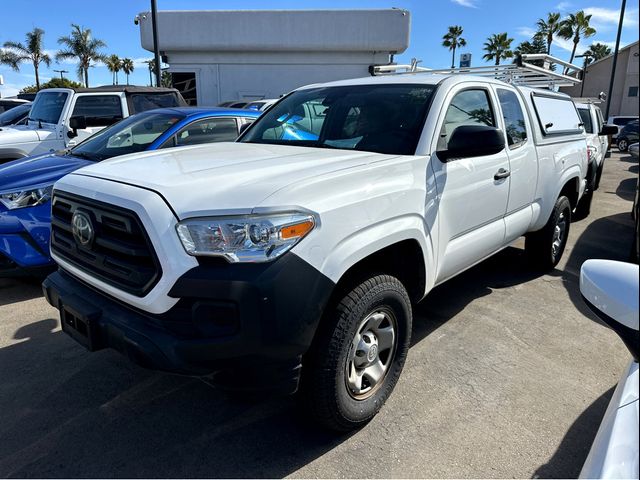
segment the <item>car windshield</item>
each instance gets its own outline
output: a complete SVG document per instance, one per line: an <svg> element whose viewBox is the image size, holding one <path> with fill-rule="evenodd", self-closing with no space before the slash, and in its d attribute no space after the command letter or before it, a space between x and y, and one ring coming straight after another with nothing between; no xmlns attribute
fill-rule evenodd
<svg viewBox="0 0 640 480"><path fill-rule="evenodd" d="M70 150L70 154L91 160L98 161L117 156L146 150L155 140L185 116L177 113L158 113L148 112L131 116L95 134L77 146Z"/></svg>
<svg viewBox="0 0 640 480"><path fill-rule="evenodd" d="M295 91L261 116L240 140L242 142L347 149L399 155L414 155L435 86L420 84L382 84L378 85L360 85L314 88Z"/></svg>
<svg viewBox="0 0 640 480"><path fill-rule="evenodd" d="M31 108L31 102L26 104L17 106L1 114L0 115L0 126L11 125L22 119L25 114L28 113Z"/></svg>
<svg viewBox="0 0 640 480"><path fill-rule="evenodd" d="M40 91L34 101L29 116L29 120L53 124L57 124L68 96L67 92L52 91L54 92Z"/></svg>

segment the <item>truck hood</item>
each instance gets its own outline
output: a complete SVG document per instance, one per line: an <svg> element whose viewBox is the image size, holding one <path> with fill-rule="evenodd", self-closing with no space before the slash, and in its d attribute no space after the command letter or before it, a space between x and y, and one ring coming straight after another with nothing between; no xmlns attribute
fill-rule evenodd
<svg viewBox="0 0 640 480"><path fill-rule="evenodd" d="M73 176L91 176L139 186L153 190L163 196L180 218L232 211L236 213L248 213L275 192L289 185L305 179L394 157L389 155L355 151L290 146L241 143L217 143L202 146L184 147L128 155L104 161L79 170L66 179L74 183ZM288 206L297 204L292 198Z"/></svg>
<svg viewBox="0 0 640 480"><path fill-rule="evenodd" d="M45 185L53 183L69 173L82 167L92 164L92 162L69 155L45 154L12 161L4 164L0 165L0 192L7 192L25 187Z"/></svg>
<svg viewBox="0 0 640 480"><path fill-rule="evenodd" d="M40 133L37 129L32 128L26 125L21 125L17 126L7 127L5 126L0 128L0 147L11 144L37 141L51 134L51 131L43 129Z"/></svg>

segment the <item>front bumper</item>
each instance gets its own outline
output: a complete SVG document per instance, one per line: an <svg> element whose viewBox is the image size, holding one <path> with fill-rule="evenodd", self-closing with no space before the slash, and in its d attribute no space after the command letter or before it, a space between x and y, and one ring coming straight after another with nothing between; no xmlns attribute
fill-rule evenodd
<svg viewBox="0 0 640 480"><path fill-rule="evenodd" d="M169 296L181 299L170 310L162 314L151 314L128 306L94 289L62 270L51 274L43 283L44 294L50 304L59 310L64 331L91 350L110 348L117 350L139 365L153 369L185 375L214 375L214 379L227 387L254 390L268 389L291 392L297 388L301 359L311 343L320 318L334 286L330 280L291 252L275 262L266 264L229 264L224 261L205 262L184 274L171 289Z"/></svg>
<svg viewBox="0 0 640 480"><path fill-rule="evenodd" d="M50 220L50 203L44 205L13 210L0 210L0 277L15 276L44 271L55 264L49 254Z"/></svg>

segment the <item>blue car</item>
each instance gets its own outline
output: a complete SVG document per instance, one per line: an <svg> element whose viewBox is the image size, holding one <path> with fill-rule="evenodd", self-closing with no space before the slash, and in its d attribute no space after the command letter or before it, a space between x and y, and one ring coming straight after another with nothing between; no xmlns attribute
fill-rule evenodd
<svg viewBox="0 0 640 480"><path fill-rule="evenodd" d="M184 107L151 110L131 116L95 134L70 150L41 155L13 161L0 166L0 277L8 277L45 272L54 265L49 253L50 221L50 200L53 184L67 174L90 164L120 155L165 148L235 140L243 127L258 118L261 112L246 110L222 108L192 108Z"/></svg>

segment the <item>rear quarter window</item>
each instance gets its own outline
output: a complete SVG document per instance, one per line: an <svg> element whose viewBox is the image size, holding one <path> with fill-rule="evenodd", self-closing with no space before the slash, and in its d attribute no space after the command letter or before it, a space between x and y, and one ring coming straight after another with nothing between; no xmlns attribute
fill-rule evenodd
<svg viewBox="0 0 640 480"><path fill-rule="evenodd" d="M166 93L133 93L128 96L128 104L132 114L158 108L169 108L183 106L176 94L172 92L168 92Z"/></svg>
<svg viewBox="0 0 640 480"><path fill-rule="evenodd" d="M575 106L570 98L548 96L543 94L533 93L532 98L533 103L540 126L544 135L567 135L581 133L583 128L580 125L582 121Z"/></svg>

